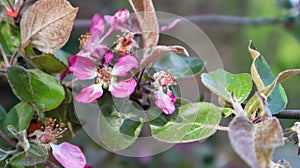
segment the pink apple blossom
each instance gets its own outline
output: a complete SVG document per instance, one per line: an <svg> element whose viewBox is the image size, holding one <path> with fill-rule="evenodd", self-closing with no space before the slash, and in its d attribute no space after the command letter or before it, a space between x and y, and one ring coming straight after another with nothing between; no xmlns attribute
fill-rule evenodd
<svg viewBox="0 0 300 168"><path fill-rule="evenodd" d="M136 86L136 81L132 78L124 79L128 74L133 68L138 68L138 62L136 58L132 56L128 55L119 58L116 62L113 67L109 66L110 62L112 59L112 53L108 54L109 58L105 59L105 63L97 67L95 63L91 59L87 57L78 57L77 61L74 67L73 73L75 77L82 80L91 79L95 78L96 83L82 89L78 95L75 98L78 102L83 103L90 103L102 96L103 92L103 88L108 89L114 97L123 98L127 97L132 94ZM122 77L122 79L118 81L118 77Z"/></svg>
<svg viewBox="0 0 300 168"><path fill-rule="evenodd" d="M157 89L159 90L154 92L155 102L156 106L162 110L165 114L170 115L175 111L175 106L176 98L173 94L171 90L169 90L169 86L173 86L177 85L177 83L176 78L169 73L168 73L164 71L160 71L153 74L153 76L154 82L153 80L152 84L156 90ZM168 91L165 94L164 90Z"/></svg>
<svg viewBox="0 0 300 168"><path fill-rule="evenodd" d="M176 102L176 98L168 88L167 93L166 95L163 91L163 88L161 87L158 91L154 92L155 102L156 106L164 112L165 114L170 115L175 111L175 107L174 103Z"/></svg>

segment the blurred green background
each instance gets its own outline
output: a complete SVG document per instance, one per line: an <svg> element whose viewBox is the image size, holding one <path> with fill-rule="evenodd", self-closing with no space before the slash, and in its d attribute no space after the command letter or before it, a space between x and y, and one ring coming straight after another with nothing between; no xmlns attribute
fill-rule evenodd
<svg viewBox="0 0 300 168"><path fill-rule="evenodd" d="M227 25L198 25L206 34L215 46L221 57L225 70L233 73L250 72L251 58L248 52L248 48L249 39L253 40L259 50L265 57L274 73L277 74L283 70L300 67L300 47L299 43L293 35L284 28L283 24L274 24L257 26L251 25L247 26ZM96 168L137 168L141 167L150 168L162 167L171 168L246 168L245 163L239 159L232 150L228 141L226 132L218 132L213 136L202 142L177 145L171 149L161 154L145 158L134 158L119 156L103 149L97 145L81 130L73 142L83 148L89 163ZM154 4L157 11L167 12L184 17L190 15L213 14L255 17L285 17L288 11L281 8L275 5L274 0L267 0L263 1L255 0L228 0L224 1L216 0L153 0ZM131 10L129 3L124 0L69 0L73 5L79 7L78 19L90 19L94 13L113 15L119 8L127 8ZM300 109L299 99L300 89L300 74L284 82L282 82L285 89L289 100L287 109ZM274 154L274 161L281 159L285 159L289 161L293 167L299 167L300 163L300 159L297 155L297 146L288 142L284 147L277 148ZM0 82L0 104L4 106L7 110L17 103L17 99L11 94L10 89L7 85L5 78L1 77ZM77 53L79 43L77 39L80 35L88 31L88 27L75 27L72 33L70 41L63 49L73 54ZM294 120L281 120L282 124L286 127L293 125Z"/></svg>

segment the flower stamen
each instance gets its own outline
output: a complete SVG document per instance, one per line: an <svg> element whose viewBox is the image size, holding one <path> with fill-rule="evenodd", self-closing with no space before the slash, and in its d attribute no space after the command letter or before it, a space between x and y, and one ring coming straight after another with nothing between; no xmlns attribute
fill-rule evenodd
<svg viewBox="0 0 300 168"><path fill-rule="evenodd" d="M79 48L83 48L84 44L85 45L88 40L88 39L91 35L91 33L90 32L86 32L86 33L81 35L78 39L80 42Z"/></svg>

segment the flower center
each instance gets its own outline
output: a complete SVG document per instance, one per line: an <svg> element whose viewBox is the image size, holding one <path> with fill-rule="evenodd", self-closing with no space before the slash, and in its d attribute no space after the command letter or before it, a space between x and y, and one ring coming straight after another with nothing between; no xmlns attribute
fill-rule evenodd
<svg viewBox="0 0 300 168"><path fill-rule="evenodd" d="M57 120L49 117L47 118L46 119L44 125L41 129L42 130L37 130L33 133L28 136L31 137L36 136L36 142L38 143L47 144L51 142L52 143L56 143L58 139L63 137L62 134L68 129L66 128L64 123L58 123Z"/></svg>
<svg viewBox="0 0 300 168"><path fill-rule="evenodd" d="M161 86L168 86L177 85L176 77L175 77L168 73L164 71L159 71L161 72L157 72L153 75L154 81L152 84L155 88L159 88Z"/></svg>
<svg viewBox="0 0 300 168"><path fill-rule="evenodd" d="M112 69L110 67L104 66L105 67L100 68L102 67L98 67L97 74L96 83L105 83L110 84L111 78L111 73Z"/></svg>
<svg viewBox="0 0 300 168"><path fill-rule="evenodd" d="M129 55L130 53L131 48L135 46L137 46L137 45L134 39L133 40L134 35L131 33L130 33L126 35L124 33L123 37L120 37L116 43L117 43L116 47L115 48L120 56Z"/></svg>

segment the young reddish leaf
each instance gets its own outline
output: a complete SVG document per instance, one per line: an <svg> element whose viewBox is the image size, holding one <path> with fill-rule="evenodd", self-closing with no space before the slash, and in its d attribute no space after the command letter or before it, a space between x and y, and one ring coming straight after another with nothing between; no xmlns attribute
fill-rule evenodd
<svg viewBox="0 0 300 168"><path fill-rule="evenodd" d="M156 46L158 42L159 34L159 27L152 0L129 0L130 3L133 9L137 16L138 21L141 28L144 42L144 47L146 50L151 49L151 48Z"/></svg>
<svg viewBox="0 0 300 168"><path fill-rule="evenodd" d="M33 47L34 47L45 53L52 53L62 47L66 43L69 38L71 32L78 8L73 8L69 2L65 0L39 0L30 7L25 11L20 23L22 42L19 48L22 50L31 43Z"/></svg>

